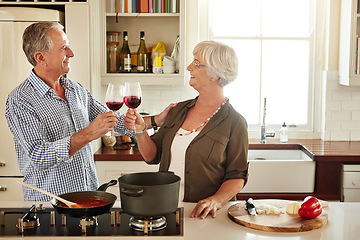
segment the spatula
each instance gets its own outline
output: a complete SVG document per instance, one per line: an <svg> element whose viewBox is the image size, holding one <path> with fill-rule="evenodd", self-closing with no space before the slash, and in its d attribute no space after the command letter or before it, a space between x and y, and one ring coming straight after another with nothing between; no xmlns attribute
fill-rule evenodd
<svg viewBox="0 0 360 240"><path fill-rule="evenodd" d="M35 190L45 194L54 198L58 200L59 201L63 202L65 204L70 208L83 208L83 206L79 204L72 202L62 198L51 193L43 190L36 187L20 181L17 181L18 183L23 185L27 187Z"/></svg>

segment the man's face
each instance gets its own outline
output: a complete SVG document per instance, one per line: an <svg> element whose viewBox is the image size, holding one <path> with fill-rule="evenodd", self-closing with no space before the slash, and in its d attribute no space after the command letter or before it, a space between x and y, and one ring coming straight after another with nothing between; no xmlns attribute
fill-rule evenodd
<svg viewBox="0 0 360 240"><path fill-rule="evenodd" d="M43 52L46 64L46 70L50 75L56 75L60 76L69 72L71 68L70 67L70 59L75 56L73 52L70 48L70 45L66 35L63 31L56 29L50 29L48 33L49 37L52 39L53 45L49 52Z"/></svg>

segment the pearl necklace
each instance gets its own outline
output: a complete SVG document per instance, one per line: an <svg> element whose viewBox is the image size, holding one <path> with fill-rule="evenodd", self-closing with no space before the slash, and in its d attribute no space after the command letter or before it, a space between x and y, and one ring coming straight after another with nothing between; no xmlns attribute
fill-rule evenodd
<svg viewBox="0 0 360 240"><path fill-rule="evenodd" d="M209 117L204 122L200 124L200 126L195 129L193 129L190 131L184 134L183 134L176 132L176 135L180 136L184 136L192 134L192 133L197 131L202 127L209 122L212 117L225 105L228 100L228 98L225 98L225 99L222 103L213 114Z"/></svg>

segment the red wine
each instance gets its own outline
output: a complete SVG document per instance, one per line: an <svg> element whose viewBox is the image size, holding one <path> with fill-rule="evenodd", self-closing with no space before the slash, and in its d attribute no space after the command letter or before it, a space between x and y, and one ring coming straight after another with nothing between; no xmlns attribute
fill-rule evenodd
<svg viewBox="0 0 360 240"><path fill-rule="evenodd" d="M110 110L115 111L119 110L122 106L123 104L123 102L106 102L106 104Z"/></svg>
<svg viewBox="0 0 360 240"><path fill-rule="evenodd" d="M140 105L141 101L141 100L142 99L137 96L125 96L124 99L126 105L130 108L136 108Z"/></svg>

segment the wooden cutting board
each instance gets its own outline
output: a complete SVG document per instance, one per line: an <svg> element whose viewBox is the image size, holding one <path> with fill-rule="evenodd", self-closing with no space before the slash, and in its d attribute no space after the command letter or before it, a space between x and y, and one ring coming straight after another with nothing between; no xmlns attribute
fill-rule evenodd
<svg viewBox="0 0 360 240"><path fill-rule="evenodd" d="M296 232L309 231L323 227L327 223L328 219L328 214L323 210L321 215L316 218L310 220L299 216L293 216L286 213L278 215L269 215L263 214L255 216L251 216L247 210L245 201L232 205L228 210L228 215L231 220L243 226L259 230L270 232ZM284 200L270 200L254 200L254 205L261 204L268 204L282 209L285 211L287 206L292 201Z"/></svg>

